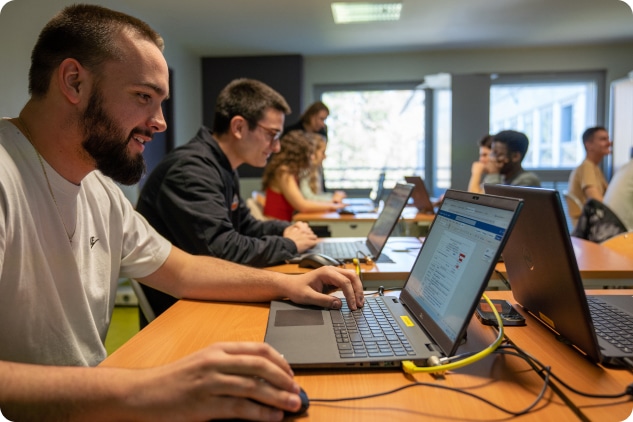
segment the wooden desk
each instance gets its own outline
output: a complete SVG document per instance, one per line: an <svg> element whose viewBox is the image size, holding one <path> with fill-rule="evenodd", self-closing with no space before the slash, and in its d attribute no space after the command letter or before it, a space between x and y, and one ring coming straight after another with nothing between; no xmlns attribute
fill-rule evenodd
<svg viewBox="0 0 633 422"><path fill-rule="evenodd" d="M405 238L391 237L382 252L394 262L381 262L369 264L361 264L364 289L371 290L377 290L381 285L387 289L392 288L401 288L406 280L412 268L418 253L420 244L414 244L415 238ZM265 268L268 270L290 274L299 274L311 271L311 269L305 268L301 268L296 264L283 264ZM351 269L355 269L353 264L344 264L344 268Z"/></svg>
<svg viewBox="0 0 633 422"><path fill-rule="evenodd" d="M407 375L397 369L320 371L296 370L296 378L312 399L358 396L383 392L417 381L430 384L409 388L394 394L363 400L328 403L312 401L309 412L299 420L329 421L338 420L360 421L463 420L475 421L508 420L508 415L473 398L439 387L455 387L483 397L501 406L517 411L530 405L540 390L543 382L525 363L511 356L491 355L485 359L436 379L428 374ZM218 341L263 341L268 314L268 304L221 303L181 300L161 315L104 361L101 366L137 368L158 366L175 360ZM528 351L554 367L555 372L578 388L587 391L613 392L622 390L631 380L631 374L627 372L608 370L590 363L565 346L558 344L549 332L544 332L532 319L526 327L508 329L509 336ZM574 396L581 408L597 420L623 420L631 413L633 402L582 399ZM528 414L520 417L521 420L577 420L572 410L549 388L543 400ZM482 325L474 318L468 330L468 340L459 352L480 350L494 341L496 335L493 329ZM510 292L491 292L492 297L509 297Z"/></svg>
<svg viewBox="0 0 633 422"><path fill-rule="evenodd" d="M366 237L378 216L378 213L365 213L353 215L340 214L336 212L328 213L298 213L294 215L293 221L305 221L310 225L327 226L330 232L332 237ZM418 213L417 209L412 207L406 207L402 214L403 224L399 224L395 230L397 235L418 237L427 235L425 234L435 215L429 214Z"/></svg>
<svg viewBox="0 0 633 422"><path fill-rule="evenodd" d="M592 289L610 287L620 287L633 288L633 260L630 259L602 245L589 241L571 236L572 243L576 257L577 262L585 288ZM499 279L498 275L495 275L488 287L498 287L505 290L505 285L503 285ZM505 263L500 263L495 268L508 278Z"/></svg>
<svg viewBox="0 0 633 422"><path fill-rule="evenodd" d="M572 242L585 288L593 288L618 287L633 288L633 261L599 244L581 239L572 237ZM397 263L377 263L373 265L362 265L364 287L369 290L374 290L381 286L388 288L401 288L406 280L417 256L417 250L412 249L406 253L406 245L398 242L405 242L405 238L391 237L383 251ZM269 267L265 269L291 274L301 274L311 270L299 268L297 264L285 264ZM498 273L493 273L488 284L488 290L507 290L507 286L503 282ZM505 263L501 262L496 265L496 270L500 272L504 278L508 278ZM353 266L348 264L346 268L353 269Z"/></svg>
<svg viewBox="0 0 633 422"><path fill-rule="evenodd" d="M517 345L545 364L551 366L553 372L565 382L583 392L597 394L618 394L625 390L626 386L633 382L633 372L625 369L607 369L599 365L594 364L584 358L582 354L557 340L553 333L524 311L518 306L514 306L526 317L527 327L505 327L506 335ZM633 402L630 398L614 399L602 399L588 398L565 391L568 396L579 409L592 421L630 421L629 417L633 411ZM587 290L587 294L633 294L633 290L612 289L610 290ZM510 291L502 292L487 292L488 298L502 298L516 304Z"/></svg>

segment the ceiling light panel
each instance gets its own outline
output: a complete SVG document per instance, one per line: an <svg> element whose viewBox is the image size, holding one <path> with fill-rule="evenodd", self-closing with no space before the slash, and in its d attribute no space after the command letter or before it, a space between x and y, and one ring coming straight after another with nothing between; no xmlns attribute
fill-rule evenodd
<svg viewBox="0 0 633 422"><path fill-rule="evenodd" d="M399 20L402 8L402 2L378 3L355 3L335 2L331 4L333 17L336 24L340 24L364 22L387 21Z"/></svg>

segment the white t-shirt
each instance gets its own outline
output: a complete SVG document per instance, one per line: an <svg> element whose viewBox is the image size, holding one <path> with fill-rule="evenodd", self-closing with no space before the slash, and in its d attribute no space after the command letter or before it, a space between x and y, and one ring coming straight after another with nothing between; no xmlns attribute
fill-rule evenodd
<svg viewBox="0 0 633 422"><path fill-rule="evenodd" d="M633 160L631 160L616 171L607 188L604 198L604 203L614 212L629 231L633 231Z"/></svg>
<svg viewBox="0 0 633 422"><path fill-rule="evenodd" d="M112 180L97 171L88 174L78 187L66 180L44 161L44 165L59 209L55 205L35 149L18 129L7 120L0 119L0 360L53 365L94 366L106 357L104 341L111 319L119 277L137 278L151 274L163 264L171 249L170 243L156 232L135 210ZM60 212L70 233L77 226L71 243L68 239Z"/></svg>

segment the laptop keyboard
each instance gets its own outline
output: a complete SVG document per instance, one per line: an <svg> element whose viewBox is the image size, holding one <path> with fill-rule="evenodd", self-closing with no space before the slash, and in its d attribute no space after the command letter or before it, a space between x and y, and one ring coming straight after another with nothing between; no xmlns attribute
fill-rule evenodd
<svg viewBox="0 0 633 422"><path fill-rule="evenodd" d="M335 331L340 357L345 358L352 358L367 357L371 358L398 357L404 357L415 354L411 345L384 303L380 298L366 298L364 307L355 311L350 310L345 300L341 309L330 311Z"/></svg>
<svg viewBox="0 0 633 422"><path fill-rule="evenodd" d="M364 258L372 255L362 242L322 242L317 245L317 249L324 254L339 259L343 259Z"/></svg>
<svg viewBox="0 0 633 422"><path fill-rule="evenodd" d="M622 351L633 355L633 317L629 314L603 301L596 297L588 296L587 298L596 334Z"/></svg>

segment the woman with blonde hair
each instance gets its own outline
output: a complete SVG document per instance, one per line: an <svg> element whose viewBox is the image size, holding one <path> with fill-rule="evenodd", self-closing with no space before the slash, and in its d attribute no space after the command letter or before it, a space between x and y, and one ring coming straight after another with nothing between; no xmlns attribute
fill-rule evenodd
<svg viewBox="0 0 633 422"><path fill-rule="evenodd" d="M263 187L266 197L264 212L265 216L287 221L291 221L294 212L323 212L334 211L343 207L341 203L316 201L306 199L300 190L299 183L302 177L308 176L312 166L319 135L298 131L293 131L284 135L281 139L281 147L280 152L272 156L264 172L263 179Z"/></svg>

